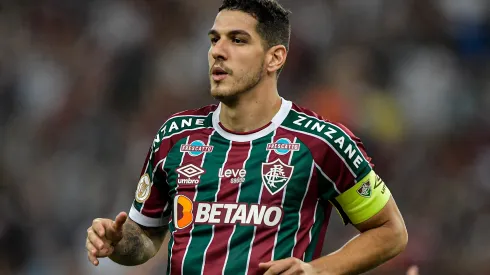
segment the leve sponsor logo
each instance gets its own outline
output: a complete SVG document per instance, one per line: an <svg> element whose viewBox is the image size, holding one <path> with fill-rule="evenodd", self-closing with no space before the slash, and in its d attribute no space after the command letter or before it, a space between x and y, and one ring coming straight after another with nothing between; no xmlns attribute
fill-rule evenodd
<svg viewBox="0 0 490 275"><path fill-rule="evenodd" d="M219 170L218 177L221 178L230 178L230 182L234 184L237 183L243 183L245 180L246 174L246 170L244 169L227 169L223 170L221 167Z"/></svg>
<svg viewBox="0 0 490 275"><path fill-rule="evenodd" d="M177 195L174 200L174 221L176 229L181 229L185 228L194 222L196 224L228 224L232 225L236 224L273 227L277 226L281 221L283 217L283 208L276 206L271 206L255 204L223 203L195 202L182 195Z"/></svg>
<svg viewBox="0 0 490 275"><path fill-rule="evenodd" d="M199 184L200 180L199 176L207 172L203 169L192 164L187 164L187 165L177 168L176 171L177 172L179 176L177 180L177 184L190 184L194 185Z"/></svg>

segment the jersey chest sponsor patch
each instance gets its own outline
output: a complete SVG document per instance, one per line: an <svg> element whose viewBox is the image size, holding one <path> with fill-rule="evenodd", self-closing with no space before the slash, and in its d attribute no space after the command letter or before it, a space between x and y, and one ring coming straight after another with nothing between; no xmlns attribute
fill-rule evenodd
<svg viewBox="0 0 490 275"><path fill-rule="evenodd" d="M205 144L203 141L199 140L194 140L196 141L193 141L189 144L182 144L180 148L180 152L186 153L190 155L191 156L196 157L204 153L209 153L213 151L214 147L215 146L210 146Z"/></svg>
<svg viewBox="0 0 490 275"><path fill-rule="evenodd" d="M299 151L300 149L300 144L298 143L293 143L288 139L286 138L282 138L273 143L268 143L266 149L269 151L273 150L276 154L280 155L284 155L290 152L291 151Z"/></svg>
<svg viewBox="0 0 490 275"><path fill-rule="evenodd" d="M261 226L274 227L280 223L284 215L282 207L276 206L272 206L256 204L234 203L195 202L183 195L177 195L174 199L174 224L177 229L182 229L187 227L193 223L200 224L223 224L236 225L234 224Z"/></svg>
<svg viewBox="0 0 490 275"><path fill-rule="evenodd" d="M262 163L262 179L263 183L269 192L273 195L282 190L290 180L293 173L294 167L283 163L280 159L276 159L274 162L266 163Z"/></svg>

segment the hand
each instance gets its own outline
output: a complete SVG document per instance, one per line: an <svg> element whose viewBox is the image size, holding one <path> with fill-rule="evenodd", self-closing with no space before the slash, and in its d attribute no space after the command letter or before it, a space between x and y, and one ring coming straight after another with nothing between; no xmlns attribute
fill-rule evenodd
<svg viewBox="0 0 490 275"><path fill-rule="evenodd" d="M412 265L407 271L406 275L419 275L419 270L418 266L414 265Z"/></svg>
<svg viewBox="0 0 490 275"><path fill-rule="evenodd" d="M283 260L272 261L265 263L259 263L259 267L265 271L264 275L270 275L281 274L286 275L301 274L303 275L318 274L318 273L311 265L300 260L296 258L291 257Z"/></svg>
<svg viewBox="0 0 490 275"><path fill-rule="evenodd" d="M96 266L99 264L99 260L97 258L107 257L111 255L114 251L115 246L122 238L122 228L128 216L125 212L121 212L116 217L115 221L108 219L102 219L98 218L93 221L92 226L87 229L86 248L88 252L88 258L90 262Z"/></svg>

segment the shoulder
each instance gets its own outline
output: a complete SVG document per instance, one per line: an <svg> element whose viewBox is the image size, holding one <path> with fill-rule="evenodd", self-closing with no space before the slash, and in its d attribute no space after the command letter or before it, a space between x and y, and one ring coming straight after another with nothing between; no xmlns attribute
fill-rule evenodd
<svg viewBox="0 0 490 275"><path fill-rule="evenodd" d="M173 114L164 122L156 134L154 139L153 146L154 148L159 146L163 140L173 139L171 140L180 139L193 132L196 131L212 128L212 115L217 108L217 105L208 105L197 109L187 110Z"/></svg>
<svg viewBox="0 0 490 275"><path fill-rule="evenodd" d="M285 129L292 132L304 143L308 146L316 159L321 159L327 156L331 156L340 160L346 164L353 172L363 167L367 163L371 160L366 154L364 146L359 138L354 135L348 128L340 123L331 121L320 116L312 111L294 104L287 118L281 126Z"/></svg>
<svg viewBox="0 0 490 275"><path fill-rule="evenodd" d="M350 129L349 129L344 125L338 122L331 121L319 115L313 111L293 103L291 110L286 120L284 121L283 126L290 129L290 130L304 134L331 144L337 139L341 137L349 139L353 138L357 139Z"/></svg>
<svg viewBox="0 0 490 275"><path fill-rule="evenodd" d="M212 115L217 108L217 105L208 105L197 109L187 110L176 113L172 115L163 123L158 132L161 137L164 137L178 132L184 130L189 130L193 129L206 128L211 126L211 119Z"/></svg>

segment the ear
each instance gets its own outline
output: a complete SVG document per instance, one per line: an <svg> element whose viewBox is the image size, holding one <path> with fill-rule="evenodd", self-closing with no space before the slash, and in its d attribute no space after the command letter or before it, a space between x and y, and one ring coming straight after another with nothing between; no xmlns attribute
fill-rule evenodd
<svg viewBox="0 0 490 275"><path fill-rule="evenodd" d="M285 46L281 45L277 45L270 48L267 53L266 60L266 68L269 73L273 73L277 71L284 66L287 56L287 50Z"/></svg>

